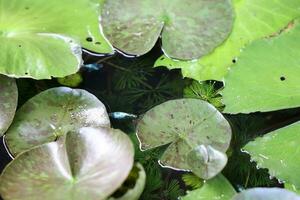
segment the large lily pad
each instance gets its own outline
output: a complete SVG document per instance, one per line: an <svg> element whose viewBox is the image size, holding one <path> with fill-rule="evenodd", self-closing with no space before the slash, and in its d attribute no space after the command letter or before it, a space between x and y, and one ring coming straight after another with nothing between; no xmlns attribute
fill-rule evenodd
<svg viewBox="0 0 300 200"><path fill-rule="evenodd" d="M23 153L16 157L4 170L0 178L0 192L3 198L8 200L12 199L17 200L35 200L39 199L48 200L103 200L110 196L122 183L127 177L133 165L134 158L134 149L130 139L127 135L118 130L103 128L94 128L86 127L78 130L70 132L65 136L61 137L57 142L48 143Z"/></svg>
<svg viewBox="0 0 300 200"><path fill-rule="evenodd" d="M253 160L257 162L257 166L261 168L268 168L270 176L274 176L283 181L285 181L293 185L298 189L300 189L300 130L300 121L289 126L282 128L258 138L254 141L247 144L243 149L248 152Z"/></svg>
<svg viewBox="0 0 300 200"><path fill-rule="evenodd" d="M298 0L233 0L234 8L236 14L232 32L225 42L214 50L214 51L198 60L185 62L173 60L165 56L157 60L155 66L166 66L170 69L181 68L184 76L187 77L193 78L200 81L203 80L218 80L222 81L224 77L227 73L229 68L240 54L240 49L249 44L255 40L271 35L285 28L289 22L299 17L300 1Z"/></svg>
<svg viewBox="0 0 300 200"><path fill-rule="evenodd" d="M162 32L162 47L166 55L174 58L187 60L198 58L211 52L216 47L220 45L227 37L231 31L233 20L233 14L231 0L171 0L105 0L102 15L102 22L104 33L115 47L128 54L141 55L146 53L151 50Z"/></svg>
<svg viewBox="0 0 300 200"><path fill-rule="evenodd" d="M14 79L9 78L2 75L0 75L0 135L1 137L8 128L13 120L15 113L17 105L18 96L18 92L16 84Z"/></svg>
<svg viewBox="0 0 300 200"><path fill-rule="evenodd" d="M104 105L93 95L84 90L76 89L72 89L64 87L57 88L53 88L43 92L34 97L24 104L17 112L14 121L8 131L7 131L5 139L9 149L13 155L16 155L35 146L54 141L60 136L65 134L70 131L83 127L91 126L94 127L109 127L110 123L109 118Z"/></svg>
<svg viewBox="0 0 300 200"><path fill-rule="evenodd" d="M236 197L232 200L300 200L300 196L298 196L294 193L284 189L278 188L255 188L253 189L246 190L236 195Z"/></svg>
<svg viewBox="0 0 300 200"><path fill-rule="evenodd" d="M205 182L205 183L201 188L188 192L187 195L181 198L183 200L231 200L232 198L236 193L236 192L232 186L226 178L222 175L219 175L214 178Z"/></svg>
<svg viewBox="0 0 300 200"><path fill-rule="evenodd" d="M51 78L51 76L58 77L62 77L74 73L78 70L81 63L81 46L92 51L103 53L112 53L112 48L101 34L99 23L99 4L94 1L86 0L60 0L62 1L34 0L0 0L0 14L0 41L1 45L0 62L0 73L15 77L32 77L38 79Z"/></svg>
<svg viewBox="0 0 300 200"><path fill-rule="evenodd" d="M208 103L198 99L180 99L166 102L155 107L146 113L138 124L137 131L137 135L139 139L142 151L160 146L170 144L160 159L160 163L162 166L180 170L191 170L200 177L205 179L209 179L215 176L223 169L227 162L227 158L224 152L228 149L231 138L231 130L230 126L226 120L218 110Z"/></svg>
<svg viewBox="0 0 300 200"><path fill-rule="evenodd" d="M300 48L300 28L299 21L295 21L294 27L287 30L279 36L266 39L259 40L253 43L244 49L236 64L236 66L231 69L228 75L225 79L225 88L222 92L223 97L223 101L226 106L224 112L229 113L246 113L258 111L270 111L289 108L298 107L300 106L300 94L296 92L300 90L300 81L299 77L300 71L300 51L296 51Z"/></svg>

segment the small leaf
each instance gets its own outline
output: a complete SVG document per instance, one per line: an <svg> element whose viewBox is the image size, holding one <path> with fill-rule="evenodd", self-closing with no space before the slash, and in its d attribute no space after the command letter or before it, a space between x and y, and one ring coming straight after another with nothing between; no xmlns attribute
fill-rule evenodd
<svg viewBox="0 0 300 200"><path fill-rule="evenodd" d="M203 186L201 188L191 191L185 196L180 198L182 200L215 200L213 199L220 200L231 200L232 198L236 193L234 189L226 178L222 175L219 175L214 178L205 182Z"/></svg>
<svg viewBox="0 0 300 200"><path fill-rule="evenodd" d="M144 189L146 180L146 174L144 169L142 165L138 163L136 166L136 167L138 170L138 176L136 180L135 179L135 184L133 188L127 191L123 196L115 198L113 197L109 198L109 200L138 200L142 193Z"/></svg>
<svg viewBox="0 0 300 200"><path fill-rule="evenodd" d="M256 41L244 49L236 64L225 78L225 88L222 92L225 108L224 112L229 113L246 113L259 111L263 112L289 108L300 107L300 94L295 91L300 91L300 80L298 75L300 74L300 51L296 50L300 48L300 26L299 21L296 21L293 29L290 29L278 36Z"/></svg>
<svg viewBox="0 0 300 200"><path fill-rule="evenodd" d="M298 122L293 124L286 127L282 128L258 138L254 141L247 144L243 149L250 154L252 159L257 162L258 167L262 168L266 168L269 170L269 174L276 177L282 181L287 181L287 182L296 186L296 188L300 189L300 158L299 154L300 150L300 122Z"/></svg>
<svg viewBox="0 0 300 200"><path fill-rule="evenodd" d="M14 79L9 78L2 75L0 75L0 136L2 136L8 128L13 120L15 113L18 101L18 91L17 86Z"/></svg>
<svg viewBox="0 0 300 200"><path fill-rule="evenodd" d="M174 58L188 60L198 58L211 52L216 47L220 45L227 37L231 31L233 20L233 12L230 0L192 0L188 1L176 0L168 1L170 0L106 0L103 7L102 18L102 23L105 34L114 46L128 54L137 55L141 55L146 53L152 49L162 33L162 47L166 55Z"/></svg>
<svg viewBox="0 0 300 200"><path fill-rule="evenodd" d="M212 106L208 103L204 101L196 99L180 99L168 101L155 107L146 113L138 124L137 129L137 135L139 139L142 150L145 150L169 144L168 147L161 157L160 162L162 166L180 170L191 170L200 177L204 179L210 179L219 173L226 164L227 158L224 152L228 149L231 138L231 130L230 126L224 117ZM195 158L194 154L198 155Z"/></svg>
<svg viewBox="0 0 300 200"><path fill-rule="evenodd" d="M81 200L85 199L92 200L104 200L112 194L122 183L127 177L133 165L134 149L132 144L128 136L120 131L106 128L96 128L84 127L86 128L75 129L59 139L58 141L42 145L25 152L16 157L4 170L0 178L0 193L4 199L25 200L39 199L48 200Z"/></svg>
<svg viewBox="0 0 300 200"><path fill-rule="evenodd" d="M64 87L60 87L58 88L53 88L43 92L34 97L24 104L16 113L15 119L10 128L7 132L5 137L7 145L12 154L16 155L35 146L54 141L60 136L61 136L72 130L87 126L98 127L109 127L110 125L109 118L104 105L93 95L83 90L77 89L72 89Z"/></svg>
<svg viewBox="0 0 300 200"><path fill-rule="evenodd" d="M222 81L224 77L228 72L228 68L237 60L235 60L240 54L240 50L252 42L258 39L272 35L273 35L283 29L292 21L300 16L299 10L300 8L300 0L232 0L235 12L235 18L232 32L224 43L217 47L214 51L198 60L190 61L179 61L163 56L156 61L155 66L165 66L171 69L177 68L182 69L182 73L184 77L189 77L199 81L210 80L217 80Z"/></svg>
<svg viewBox="0 0 300 200"><path fill-rule="evenodd" d="M233 200L300 200L300 196L298 196L294 193L284 189L278 188L256 188L252 189L246 190L240 193L233 198Z"/></svg>

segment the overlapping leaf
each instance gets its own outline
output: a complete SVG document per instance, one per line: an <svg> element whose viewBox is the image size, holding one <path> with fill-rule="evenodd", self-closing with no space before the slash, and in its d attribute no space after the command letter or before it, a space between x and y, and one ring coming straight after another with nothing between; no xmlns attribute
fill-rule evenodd
<svg viewBox="0 0 300 200"><path fill-rule="evenodd" d="M155 66L166 66L170 69L181 68L184 76L187 77L193 78L200 81L203 80L223 80L223 77L228 73L228 68L232 65L234 60L240 55L240 49L249 44L255 40L274 34L287 26L289 22L299 17L300 1L298 0L253 0L233 0L235 12L235 20L231 34L223 44L218 47L211 53L198 60L184 62L170 59L165 56L157 60Z"/></svg>
<svg viewBox="0 0 300 200"><path fill-rule="evenodd" d="M210 179L219 173L227 163L227 157L224 152L227 150L231 139L231 130L230 126L224 117L212 106L208 103L204 101L196 99L180 99L166 102L155 107L146 113L138 124L137 131L137 135L139 139L142 150L145 150L168 144L170 145L161 157L160 162L163 166L175 169L184 170L191 170L200 177L206 179Z"/></svg>
<svg viewBox="0 0 300 200"><path fill-rule="evenodd" d="M86 128L75 129L63 136L56 142L49 143L32 149L16 157L5 169L0 177L0 191L1 195L4 199L25 200L35 200L39 199L48 200L81 200L85 199L92 200L105 200L118 188L127 177L133 165L134 149L129 137L120 131L107 128Z"/></svg>
<svg viewBox="0 0 300 200"><path fill-rule="evenodd" d="M18 92L15 80L9 78L2 75L0 75L0 135L1 137L8 128L13 120L15 113L17 105L18 96Z"/></svg>
<svg viewBox="0 0 300 200"><path fill-rule="evenodd" d="M233 14L231 2L230 0L172 0L173 1L165 0L105 0L102 15L102 22L104 33L115 47L128 54L139 55L145 54L153 48L161 33L162 41L162 47L166 55L175 58L187 60L198 58L209 53L226 39L231 30L233 21Z"/></svg>
<svg viewBox="0 0 300 200"><path fill-rule="evenodd" d="M16 155L35 146L54 141L58 137L63 135L70 131L83 127L109 127L110 123L109 118L104 105L93 95L83 90L77 89L72 89L64 87L60 87L58 88L53 88L43 92L34 97L24 104L17 112L13 123L6 134L6 142L10 151L14 155Z"/></svg>
<svg viewBox="0 0 300 200"><path fill-rule="evenodd" d="M247 144L243 149L248 152L253 160L257 162L258 167L262 168L266 168L269 170L269 174L276 177L281 180L293 185L298 189L300 189L300 150L300 121L291 125L267 134L260 138L258 138L254 141Z"/></svg>
<svg viewBox="0 0 300 200"><path fill-rule="evenodd" d="M214 199L219 200L231 200L232 198L236 193L234 189L226 178L222 175L219 175L214 178L205 182L205 183L201 188L188 192L186 196L182 197L181 200L212 200Z"/></svg>
<svg viewBox="0 0 300 200"><path fill-rule="evenodd" d="M94 1L86 0L63 0L59 1L35 0L0 0L0 10L1 14L0 19L0 41L1 45L0 62L0 73L15 77L30 77L38 79L42 79L54 77L62 77L68 75L73 74L78 70L81 63L81 46L92 51L103 53L111 53L113 50L101 34L98 18L100 9L99 4Z"/></svg>
<svg viewBox="0 0 300 200"><path fill-rule="evenodd" d="M223 102L226 106L224 112L229 113L246 113L260 111L270 111L289 108L300 107L300 94L296 91L300 91L300 81L299 77L300 71L300 47L300 28L299 21L295 21L294 28L291 27L279 36L256 41L244 49L237 62L235 67L231 69L228 75L225 79L225 88L222 92L223 98Z"/></svg>

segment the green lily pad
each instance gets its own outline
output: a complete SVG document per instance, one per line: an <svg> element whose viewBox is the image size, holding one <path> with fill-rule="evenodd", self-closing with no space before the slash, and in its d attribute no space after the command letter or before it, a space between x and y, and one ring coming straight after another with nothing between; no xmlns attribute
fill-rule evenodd
<svg viewBox="0 0 300 200"><path fill-rule="evenodd" d="M81 62L81 46L89 50L101 53L112 53L113 49L101 34L99 23L99 17L100 4L89 0L63 0L59 1L35 0L0 0L1 6L0 10L1 14L0 19L0 41L1 45L0 62L0 73L15 77L31 77L37 79L44 79L53 77L63 77L67 75L74 74L79 69Z"/></svg>
<svg viewBox="0 0 300 200"><path fill-rule="evenodd" d="M236 197L232 199L235 200L300 200L300 196L298 196L294 193L284 189L278 188L255 188L253 189L246 190L236 195Z"/></svg>
<svg viewBox="0 0 300 200"><path fill-rule="evenodd" d="M300 28L299 21L295 21L294 28L291 28L277 37L273 37L256 41L244 49L241 55L238 59L235 67L232 68L225 79L225 88L222 92L225 108L224 112L229 113L246 113L260 111L270 111L289 108L300 107L300 94L296 92L300 90L300 81L299 77L300 71L300 51L295 50L300 48Z"/></svg>
<svg viewBox="0 0 300 200"><path fill-rule="evenodd" d="M60 87L58 88L53 88L43 92L34 97L24 104L17 112L13 123L7 132L5 137L7 145L12 154L16 155L35 146L54 141L58 137L63 135L70 131L83 127L91 126L92 127L109 127L110 123L109 118L104 105L93 95L84 90L76 89L72 89L64 87Z"/></svg>
<svg viewBox="0 0 300 200"><path fill-rule="evenodd" d="M300 168L299 170L300 162L300 158L299 154L300 150L300 122L298 122L293 124L270 133L269 133L262 137L257 138L256 140L248 143L243 149L251 155L252 160L256 161L258 167L263 168L268 168L270 176L274 176L283 181L287 181L289 183L294 185L298 189L300 189Z"/></svg>
<svg viewBox="0 0 300 200"><path fill-rule="evenodd" d="M141 149L145 150L169 144L169 145L160 160L160 164L165 167L180 170L192 170L195 174L204 179L209 179L217 175L223 169L228 159L224 153L228 149L231 139L231 129L229 124L219 111L207 102L197 99L180 99L166 102L155 107L146 113L138 124L137 129L137 135L139 139Z"/></svg>
<svg viewBox="0 0 300 200"><path fill-rule="evenodd" d="M15 113L18 101L18 90L14 79L9 78L2 75L0 75L0 136L2 136L8 128L13 120Z"/></svg>
<svg viewBox="0 0 300 200"><path fill-rule="evenodd" d="M173 58L188 60L198 58L209 53L226 39L231 30L233 22L233 10L230 0L192 0L188 1L176 0L118 0L105 0L102 13L102 22L104 33L115 47L128 54L137 55L141 55L146 53L151 50L157 41L161 33L162 41L162 47L165 54Z"/></svg>
<svg viewBox="0 0 300 200"><path fill-rule="evenodd" d="M136 169L137 171L137 177L130 177L131 173L129 176L130 179L132 179L136 178L134 186L132 189L127 190L125 194L120 197L112 197L108 199L111 200L139 200L139 198L141 195L144 189L146 180L146 175L145 171L143 167L140 163L137 163L134 167L132 171ZM122 185L126 184L127 180L129 182L131 182L131 180L128 180L128 177L124 184ZM126 189L126 186L123 188ZM134 172L133 174L135 174Z"/></svg>
<svg viewBox="0 0 300 200"><path fill-rule="evenodd" d="M284 188L293 192L298 193L296 194L300 195L300 189L295 186L296 185L290 184L285 182L284 184Z"/></svg>
<svg viewBox="0 0 300 200"><path fill-rule="evenodd" d="M222 175L219 175L214 178L205 182L205 183L201 188L191 191L188 192L186 196L182 197L181 200L227 200L231 200L232 198L236 193L236 192L232 186L226 178Z"/></svg>
<svg viewBox="0 0 300 200"><path fill-rule="evenodd" d="M211 53L198 60L185 62L183 61L177 61L164 56L158 59L154 66L166 66L170 69L178 68L182 69L183 76L192 78L199 81L208 80L217 80L222 81L224 77L228 72L228 68L232 65L234 60L240 55L240 49L256 40L273 34L285 28L287 24L300 16L299 10L300 8L300 0L295 0L233 0L233 2L235 13L235 20L233 25L233 29L230 35L224 43L218 47Z"/></svg>
<svg viewBox="0 0 300 200"><path fill-rule="evenodd" d="M84 127L86 128L74 129L65 136L61 137L58 141L42 145L25 152L16 157L4 170L0 178L0 193L4 199L25 200L39 199L48 200L81 200L85 199L92 200L104 200L112 194L122 183L127 177L133 165L134 159L134 148L128 136L120 131L107 128L98 128Z"/></svg>

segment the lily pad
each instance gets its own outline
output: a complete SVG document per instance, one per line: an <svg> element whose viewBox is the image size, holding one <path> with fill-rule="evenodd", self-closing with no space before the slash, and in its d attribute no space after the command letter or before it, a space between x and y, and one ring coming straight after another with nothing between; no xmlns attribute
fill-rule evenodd
<svg viewBox="0 0 300 200"><path fill-rule="evenodd" d="M128 136L120 131L107 128L94 128L86 127L75 130L62 137L56 142L48 143L25 152L16 157L4 170L0 178L0 193L4 199L25 200L39 199L50 200L81 200L85 199L92 200L104 200L112 194L122 183L127 177L133 165L134 157L134 148Z"/></svg>
<svg viewBox="0 0 300 200"><path fill-rule="evenodd" d="M1 6L0 10L1 14L0 19L0 40L1 44L0 63L0 73L15 77L31 77L37 79L44 79L53 77L63 77L67 75L74 74L79 69L81 62L81 46L89 50L101 53L112 53L113 49L101 34L99 23L99 17L100 4L89 0L63 0L59 1L35 0L0 0Z"/></svg>
<svg viewBox="0 0 300 200"><path fill-rule="evenodd" d="M189 0L171 0L106 0L103 6L102 17L102 22L104 33L115 47L128 54L137 55L141 55L146 53L151 50L161 35L162 41L162 47L165 54L173 58L188 60L198 58L209 53L226 39L231 30L233 22L233 10L230 0Z"/></svg>
<svg viewBox="0 0 300 200"><path fill-rule="evenodd" d="M169 144L169 145L160 160L160 164L165 167L180 170L192 170L195 174L204 179L209 179L217 175L223 169L228 159L224 153L228 149L231 139L231 129L229 124L219 111L207 102L197 99L179 99L166 102L155 107L146 113L138 124L137 129L137 135L139 139L141 149L145 150Z"/></svg>
<svg viewBox="0 0 300 200"><path fill-rule="evenodd" d="M2 136L8 128L13 120L15 113L18 101L18 90L14 79L9 78L2 75L0 75L0 136Z"/></svg>
<svg viewBox="0 0 300 200"><path fill-rule="evenodd" d="M300 90L300 81L299 77L300 71L300 51L295 50L300 48L300 26L299 21L296 21L293 29L292 27L277 37L273 37L256 41L244 49L237 61L236 66L231 69L225 80L225 88L222 92L225 108L224 112L229 113L246 113L260 111L272 111L282 109L298 107L300 106L300 94L296 92Z"/></svg>
<svg viewBox="0 0 300 200"><path fill-rule="evenodd" d="M226 178L223 175L219 175L214 178L205 182L205 183L201 188L188 192L186 196L182 197L181 200L211 200L215 199L218 200L231 200L232 198L236 193L236 192L232 186Z"/></svg>
<svg viewBox="0 0 300 200"><path fill-rule="evenodd" d="M257 138L256 140L247 144L243 149L250 154L252 159L257 162L257 166L261 168L267 168L270 175L294 185L296 189L300 189L300 158L299 154L300 150L300 122L298 122L293 124L270 133L269 133L262 137Z"/></svg>
<svg viewBox="0 0 300 200"><path fill-rule="evenodd" d="M84 90L76 89L72 89L64 87L59 87L57 88L53 88L43 92L34 97L24 104L17 112L13 123L7 132L5 137L7 145L12 154L16 155L35 146L54 141L59 137L70 131L83 127L110 127L110 121L104 105L93 95Z"/></svg>
<svg viewBox="0 0 300 200"><path fill-rule="evenodd" d="M170 69L181 68L183 76L192 78L199 81L208 80L217 80L222 81L224 77L228 72L228 69L240 54L240 49L254 41L261 38L275 34L286 27L288 23L299 17L300 1L296 0L232 0L235 13L235 20L233 25L233 29L230 35L224 43L216 48L214 51L198 60L185 62L172 59L165 56L159 58L155 64L155 66L165 66Z"/></svg>
<svg viewBox="0 0 300 200"><path fill-rule="evenodd" d="M145 171L143 167L140 163L137 163L133 168L127 179L123 185L128 181L132 182L132 180L128 180L128 178L133 179L135 179L134 187L131 189L127 190L125 194L120 197L112 197L108 199L111 200L139 200L139 198L141 195L144 189L146 180L146 175ZM130 177L131 173L136 174L132 171L138 171L136 172L137 177ZM124 186L124 189L126 189L126 186ZM131 184L130 182L129 184Z"/></svg>
<svg viewBox="0 0 300 200"><path fill-rule="evenodd" d="M246 190L236 195L236 197L232 199L235 200L300 200L300 196L298 196L294 193L284 189L278 188L255 188L253 189Z"/></svg>

